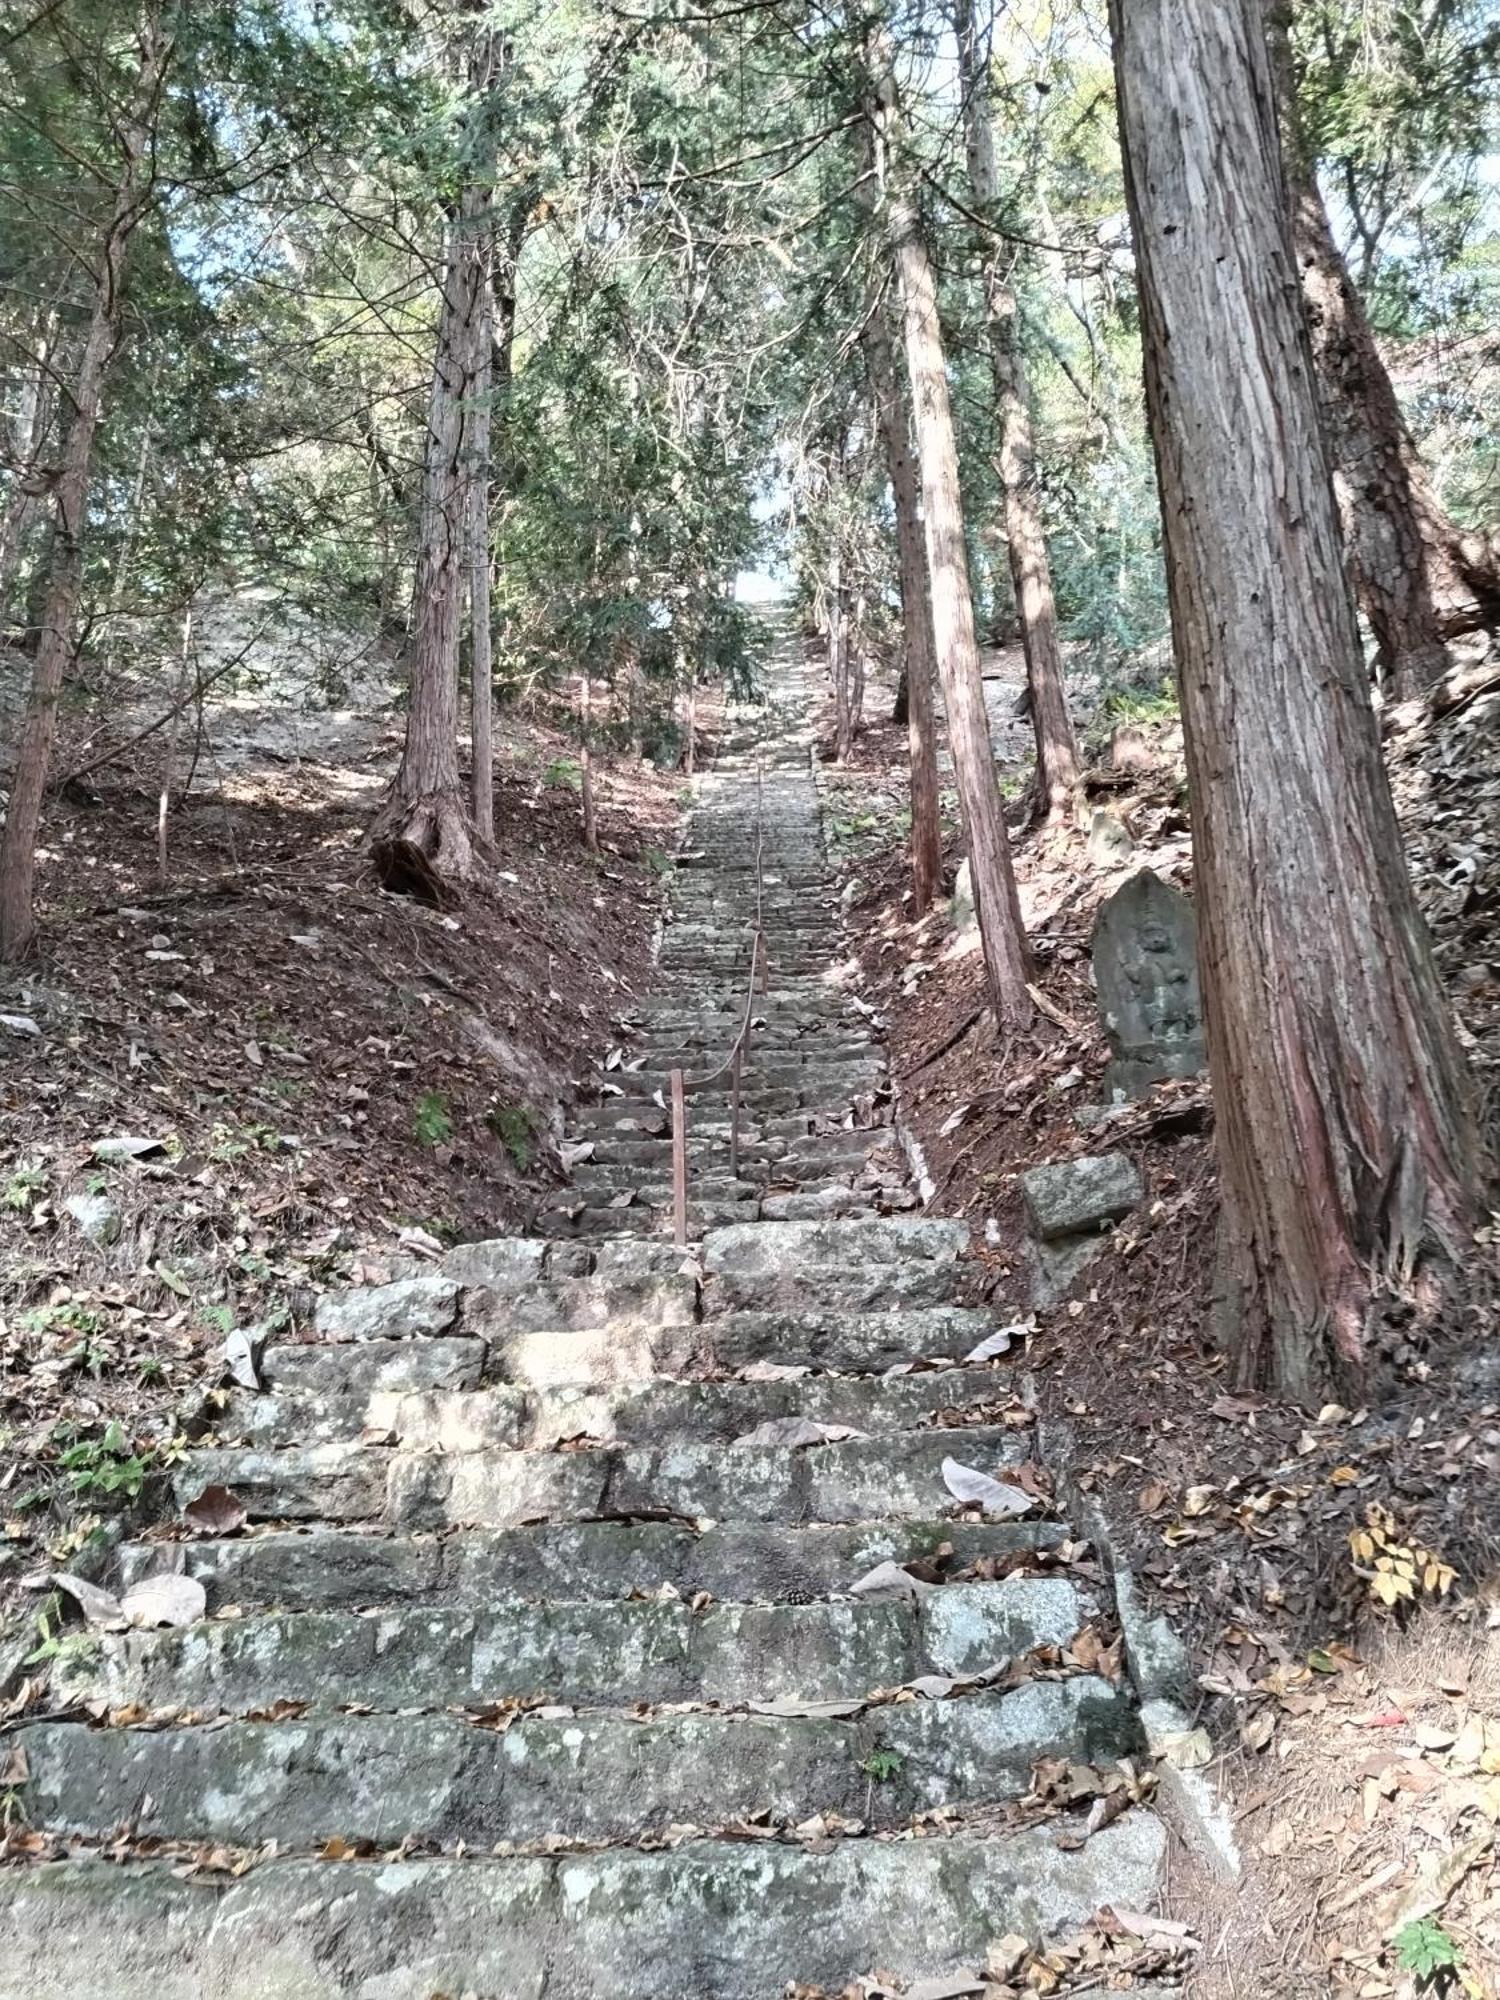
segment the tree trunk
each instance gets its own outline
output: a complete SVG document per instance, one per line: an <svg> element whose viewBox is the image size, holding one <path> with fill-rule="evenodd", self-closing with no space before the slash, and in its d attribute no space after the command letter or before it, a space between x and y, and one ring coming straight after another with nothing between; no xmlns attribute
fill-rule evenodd
<svg viewBox="0 0 1500 2000"><path fill-rule="evenodd" d="M413 593L408 725L402 759L391 794L371 831L372 858L386 888L442 901L474 871L473 831L458 762L459 646L465 586L471 579L471 476L480 369L488 371L489 355L480 353L479 330L487 315L492 194L479 145L479 160L449 230L424 456L419 542ZM470 126L477 134L488 116L496 55L495 38L481 27L467 50Z"/></svg>
<svg viewBox="0 0 1500 2000"><path fill-rule="evenodd" d="M905 191L891 187L886 196L886 230L903 304L905 342L920 469L935 648L942 681L949 739L969 856L989 989L999 1027L1009 1029L1029 1024L1033 1009L1028 987L1029 962L990 739L971 597L959 490L957 448L947 383L932 266L913 202ZM891 163L886 137L898 113L888 59L875 50L876 98L867 111L888 170Z"/></svg>
<svg viewBox="0 0 1500 2000"><path fill-rule="evenodd" d="M170 48L155 17L146 17L141 30L140 61L131 105L117 134L123 161L97 263L94 292L79 365L66 397L72 406L56 479L46 592L26 714L20 732L0 857L0 960L23 957L33 942L35 853L61 689L72 646L72 632L83 583L83 544L94 440L101 415L105 382L119 342L123 311L123 282L130 239L151 197L152 167L148 151L152 119Z"/></svg>
<svg viewBox="0 0 1500 2000"><path fill-rule="evenodd" d="M1077 742L1068 708L1054 592L1038 501L1029 388L1020 346L1017 301L1001 267L998 240L978 232L999 446L998 468L1004 499L1008 558L1026 664L1037 759L1037 792L1050 820L1076 820L1081 798L1081 772ZM987 221L997 209L997 184L987 98L987 63L976 33L972 0L952 0L964 113L968 175L975 208Z"/></svg>
<svg viewBox="0 0 1500 2000"><path fill-rule="evenodd" d="M54 404L52 370L55 364L58 323L57 311L49 308L36 344L35 368L26 375L12 432L12 482L0 524L0 626L8 628L30 528L42 505L36 474L51 423Z"/></svg>
<svg viewBox="0 0 1500 2000"><path fill-rule="evenodd" d="M1447 665L1443 639L1500 623L1500 561L1483 536L1462 531L1442 509L1411 436L1360 298L1333 235L1299 112L1289 32L1289 0L1270 0L1266 21L1279 107L1289 210L1351 582L1374 635L1382 678L1399 699L1415 695L1431 684Z"/></svg>
<svg viewBox="0 0 1500 2000"><path fill-rule="evenodd" d="M835 550L829 562L829 600L827 658L835 709L835 758L841 764L847 762L852 745L852 728L849 693L849 630L846 594L842 579L842 568L840 554Z"/></svg>
<svg viewBox="0 0 1500 2000"><path fill-rule="evenodd" d="M468 492L472 803L475 831L481 841L492 845L494 834L493 727L493 672L490 577L491 385L492 309L488 267L488 246L482 242L476 304L474 401L468 475Z"/></svg>
<svg viewBox="0 0 1500 2000"><path fill-rule="evenodd" d="M593 778L592 743L592 700L591 677L586 672L582 679L580 694L580 801L582 830L585 847L591 852L598 852L597 822Z"/></svg>
<svg viewBox="0 0 1500 2000"><path fill-rule="evenodd" d="M1425 1271L1421 1300L1434 1308L1469 1245L1480 1182L1479 1150L1448 1010L1405 868L1348 590L1286 215L1261 0L1110 0L1122 134L1141 295L1148 410L1158 463L1174 638L1193 810L1201 962L1221 1174L1223 1286L1240 1376L1315 1402L1332 1388L1358 1395L1386 1358L1377 1331L1382 1297Z"/></svg>

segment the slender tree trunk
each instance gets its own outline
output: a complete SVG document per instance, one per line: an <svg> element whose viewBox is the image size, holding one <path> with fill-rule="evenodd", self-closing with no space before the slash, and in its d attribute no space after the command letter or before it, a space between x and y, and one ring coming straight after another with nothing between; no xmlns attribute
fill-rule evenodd
<svg viewBox="0 0 1500 2000"><path fill-rule="evenodd" d="M471 707L472 806L476 836L492 845L494 834L493 731L493 672L490 580L491 374L492 313L487 246L482 245L475 328L475 388L468 492Z"/></svg>
<svg viewBox="0 0 1500 2000"><path fill-rule="evenodd" d="M847 762L852 745L852 730L849 696L849 632L846 593L843 585L841 556L836 548L829 562L829 610L827 656L835 707L835 757L840 764Z"/></svg>
<svg viewBox="0 0 1500 2000"><path fill-rule="evenodd" d="M386 887L438 900L474 872L473 827L463 790L458 758L459 650L464 594L472 573L471 478L479 370L490 358L480 353L479 327L487 312L492 192L486 176L486 146L477 142L490 112L497 44L481 25L466 50L470 124L478 158L449 231L428 415L418 552L413 591L408 722L403 756L390 797L372 828L372 857Z"/></svg>
<svg viewBox="0 0 1500 2000"><path fill-rule="evenodd" d="M947 383L932 266L914 204L906 191L892 186L886 196L886 230L903 304L905 343L920 467L935 646L942 681L950 745L969 855L989 989L999 1026L1007 1030L1030 1023L1033 1007L1028 988L1029 960L993 757L973 614L959 490L957 448ZM888 58L874 49L875 99L868 112L889 173L891 162L886 138L898 112Z"/></svg>
<svg viewBox="0 0 1500 2000"><path fill-rule="evenodd" d="M1068 707L1054 591L1038 500L1029 387L1020 342L1016 295L1001 267L999 241L976 231L982 264L1009 564L1027 670L1031 717L1036 744L1038 796L1049 818L1058 821L1076 818L1081 796L1081 772L1077 742ZM976 31L972 0L952 0L964 114L968 175L975 208L987 220L997 211L997 182L988 105L987 61Z"/></svg>
<svg viewBox="0 0 1500 2000"><path fill-rule="evenodd" d="M589 852L598 852L597 824L593 777L592 742L592 701L591 678L586 672L582 678L580 696L580 779L581 821L584 843Z"/></svg>
<svg viewBox="0 0 1500 2000"><path fill-rule="evenodd" d="M1316 1402L1331 1386L1358 1393L1386 1359L1378 1331L1382 1296L1424 1274L1418 1298L1435 1309L1469 1244L1481 1179L1478 1147L1451 1021L1405 867L1348 590L1286 215L1261 0L1110 0L1118 94L1141 295L1148 409L1158 462L1174 637L1192 796L1200 946L1222 1192L1223 1294L1241 1376Z"/></svg>
<svg viewBox="0 0 1500 2000"><path fill-rule="evenodd" d="M1265 16L1279 105L1288 201L1350 578L1375 639L1382 677L1400 699L1430 686L1446 665L1444 638L1500 623L1500 557L1484 536L1462 531L1443 510L1414 443L1360 298L1333 235L1299 110L1289 31L1290 0L1270 0Z"/></svg>
<svg viewBox="0 0 1500 2000"><path fill-rule="evenodd" d="M94 441L102 410L105 382L119 342L123 311L123 284L130 239L151 197L150 131L162 75L171 50L152 15L142 25L139 68L130 108L117 134L123 161L98 259L89 321L76 374L66 395L71 404L56 482L47 586L27 710L21 727L0 855L0 959L13 960L26 954L34 937L35 850L56 724L57 706L72 645L73 626L83 585L83 544Z"/></svg>
<svg viewBox="0 0 1500 2000"><path fill-rule="evenodd" d="M55 358L58 322L56 310L48 310L36 344L36 367L26 378L12 436L13 471L11 488L0 522L0 624L8 627L29 530L42 504L36 475L51 422L54 405L51 371Z"/></svg>

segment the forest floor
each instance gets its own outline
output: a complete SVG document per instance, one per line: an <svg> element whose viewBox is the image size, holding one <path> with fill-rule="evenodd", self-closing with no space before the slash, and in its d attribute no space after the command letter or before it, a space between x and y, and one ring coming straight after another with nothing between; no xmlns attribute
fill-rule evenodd
<svg viewBox="0 0 1500 2000"><path fill-rule="evenodd" d="M1045 1015L1025 1040L999 1046L986 1013L978 941L954 934L946 907L912 924L906 899L905 730L889 723L886 691L871 689L868 726L848 767L824 767L830 831L841 855L867 992L886 1026L905 1119L937 1184L932 1211L967 1216L985 1238L994 1304L1024 1331L1016 1356L1044 1415L1070 1429L1079 1484L1103 1501L1121 1557L1191 1647L1200 1730L1181 1755L1203 1761L1230 1803L1247 1880L1228 1888L1184 1854L1173 1886L1204 1947L1191 1991L1214 2000L1301 2000L1456 1992L1491 1995L1500 1953L1500 1321L1493 1237L1476 1246L1474 1306L1453 1353L1410 1353L1398 1402L1377 1412L1328 1406L1315 1416L1236 1389L1208 1326L1215 1192L1207 1079L1159 1087L1147 1101L1099 1119L1106 1050L1091 980L1090 935L1096 907L1141 864L1188 888L1192 878L1178 727L1164 714L1130 729L1125 771L1110 763L1106 723L1092 742L1090 801L1110 816L1094 837L1021 835L1016 863ZM1500 660L1457 671L1436 698L1387 717L1387 742L1412 863L1493 1134L1500 1049L1500 782L1491 752L1500 718ZM1056 1309L1033 1310L1018 1173L1037 1163L1116 1149L1131 1155L1148 1195ZM1368 1552L1357 1565L1349 1537L1364 1532L1389 1551L1416 1551L1416 1603L1387 1610L1372 1600ZM991 659L1004 716L1025 675L1015 651ZM1025 724L999 732L1002 761L1027 742ZM1399 1960L1436 1952L1427 1986Z"/></svg>
<svg viewBox="0 0 1500 2000"><path fill-rule="evenodd" d="M0 990L0 1602L64 1557L171 1455L175 1410L210 1379L228 1331L300 1317L318 1286L377 1278L460 1239L524 1229L540 1192L557 1183L562 1110L650 971L655 920L684 797L681 776L630 760L597 772L598 854L582 844L576 741L538 704L497 716L497 865L488 886L445 913L380 891L365 862L365 831L400 754L400 714L344 728L326 714L298 732L280 715L214 716L214 754L169 820L165 878L156 846L162 738L147 739L50 805L41 872L42 955ZM82 755L66 741L58 769Z"/></svg>

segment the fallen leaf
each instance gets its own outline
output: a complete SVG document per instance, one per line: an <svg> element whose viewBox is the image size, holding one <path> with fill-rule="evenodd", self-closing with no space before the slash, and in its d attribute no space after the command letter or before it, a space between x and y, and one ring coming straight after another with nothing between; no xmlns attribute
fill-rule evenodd
<svg viewBox="0 0 1500 2000"><path fill-rule="evenodd" d="M206 1592L202 1583L189 1576L165 1573L144 1578L126 1591L120 1601L119 1610L128 1624L144 1629L163 1626L181 1628L197 1622L206 1615Z"/></svg>
<svg viewBox="0 0 1500 2000"><path fill-rule="evenodd" d="M893 1561L888 1560L879 1564L850 1586L851 1595L870 1598L901 1597L919 1601L938 1587L921 1580Z"/></svg>
<svg viewBox="0 0 1500 2000"><path fill-rule="evenodd" d="M120 1601L112 1593L89 1581L63 1572L50 1575L49 1584L72 1596L81 1608L88 1624L104 1630L123 1630L126 1624Z"/></svg>
<svg viewBox="0 0 1500 2000"><path fill-rule="evenodd" d="M223 1356L225 1369L236 1383L248 1389L258 1391L264 1387L260 1371L260 1353L262 1342L245 1329L233 1329L224 1341Z"/></svg>
<svg viewBox="0 0 1500 2000"><path fill-rule="evenodd" d="M981 1341L963 1357L966 1363L979 1363L1008 1353L1018 1338L1023 1340L1029 1330L1023 1322L998 1329Z"/></svg>
<svg viewBox="0 0 1500 2000"><path fill-rule="evenodd" d="M782 1718L849 1719L862 1713L866 1704L859 1700L802 1700L795 1697L783 1697L769 1702L750 1702L748 1707L751 1714Z"/></svg>
<svg viewBox="0 0 1500 2000"><path fill-rule="evenodd" d="M1004 1517L1021 1515L1031 1510L1035 1503L1033 1497L1017 1486L1006 1484L979 1470L947 1457L942 1464L942 1477L947 1490L963 1504L977 1504L988 1514Z"/></svg>
<svg viewBox="0 0 1500 2000"><path fill-rule="evenodd" d="M209 1485L182 1509L182 1520L196 1535L222 1537L233 1535L245 1525L249 1510L223 1485Z"/></svg>
<svg viewBox="0 0 1500 2000"><path fill-rule="evenodd" d="M741 1446L781 1446L796 1448L854 1439L865 1435L846 1425L826 1424L798 1416L770 1419L734 1441Z"/></svg>

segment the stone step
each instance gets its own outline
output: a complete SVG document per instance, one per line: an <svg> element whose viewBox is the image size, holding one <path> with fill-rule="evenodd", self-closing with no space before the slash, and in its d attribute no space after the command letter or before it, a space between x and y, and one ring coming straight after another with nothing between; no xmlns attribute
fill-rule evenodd
<svg viewBox="0 0 1500 2000"><path fill-rule="evenodd" d="M362 1455L389 1471L388 1513L392 1524L403 1531L465 1526L516 1526L537 1520L576 1521L610 1516L802 1523L925 1518L946 1508L941 1462L956 1452L953 1432L923 1430L789 1451L785 1447L680 1443L660 1448L613 1447L554 1453L478 1452L445 1456L369 1450ZM997 1474L1026 1455L1016 1432L999 1427L974 1427L961 1432L962 1462ZM268 1455L215 1450L197 1453L177 1477L177 1490L223 1482L245 1499L236 1461L247 1458L257 1470ZM252 1511L262 1518L306 1518L312 1489L299 1479L283 1491L270 1481L249 1480Z"/></svg>
<svg viewBox="0 0 1500 2000"><path fill-rule="evenodd" d="M729 1521L701 1531L687 1524L610 1521L459 1532L442 1537L282 1527L221 1540L127 1544L120 1558L125 1584L158 1572L190 1574L205 1584L211 1607L319 1609L418 1602L484 1609L502 1600L608 1599L655 1594L665 1585L688 1599L704 1591L718 1599L767 1602L810 1601L839 1594L881 1562L927 1559L946 1542L953 1548L952 1568L1055 1545L1066 1530L1053 1522L984 1523L928 1519L909 1522L779 1526Z"/></svg>
<svg viewBox="0 0 1500 2000"><path fill-rule="evenodd" d="M1081 1851L1059 1851L1052 1825L993 1840L961 1836L898 1843L845 1839L821 1851L774 1843L692 1842L660 1854L624 1849L551 1858L268 1862L240 1879L179 1872L167 1863L76 1861L0 1874L0 1930L8 1939L0 1986L6 2000L201 2000L210 1993L248 2000L336 2000L336 1996L483 1994L485 2000L773 2000L794 1983L841 1989L855 1973L878 1965L901 1977L977 1963L996 1937L1071 1932L1107 1900L1133 1910L1150 1906L1165 1854L1160 1822L1134 1811L1092 1837Z"/></svg>
<svg viewBox="0 0 1500 2000"><path fill-rule="evenodd" d="M916 1359L960 1361L996 1330L993 1315L986 1309L941 1305L897 1311L838 1309L818 1311L781 1309L726 1311L703 1322L700 1349L716 1373L732 1374L761 1362L846 1373L880 1374ZM878 1294L882 1285L878 1269L869 1288Z"/></svg>
<svg viewBox="0 0 1500 2000"><path fill-rule="evenodd" d="M661 1376L609 1386L584 1385L531 1390L513 1385L430 1389L285 1395L236 1392L216 1426L217 1443L267 1448L360 1441L368 1432L407 1449L449 1453L510 1447L544 1449L583 1436L603 1441L660 1444L675 1440L733 1442L766 1421L797 1416L870 1433L912 1429L946 1412L957 1418L972 1409L983 1412L1006 1397L1005 1378L988 1366L916 1372L886 1381L875 1376L821 1375L786 1381L675 1381Z"/></svg>
<svg viewBox="0 0 1500 2000"><path fill-rule="evenodd" d="M662 1833L673 1824L725 1827L763 1813L787 1825L827 1812L889 1828L942 1804L999 1802L1024 1790L1033 1762L1048 1755L1107 1760L1138 1748L1139 1723L1131 1706L1103 1680L1080 1674L1070 1679L1029 1681L1011 1692L879 1707L848 1721L699 1712L634 1719L596 1711L557 1718L522 1713L502 1733L449 1714L345 1715L161 1729L101 1728L46 1721L13 1732L31 1774L19 1791L31 1824L64 1834L95 1831L112 1816L138 1836L308 1848L330 1840L484 1845L557 1836L608 1842ZM886 1775L878 1781L867 1767L879 1752Z"/></svg>
<svg viewBox="0 0 1500 2000"><path fill-rule="evenodd" d="M714 1604L695 1612L686 1601L558 1602L483 1607L411 1606L369 1614L321 1609L203 1622L183 1630L106 1635L72 1643L52 1679L56 1705L96 1702L248 1713L295 1701L323 1711L352 1704L380 1711L474 1707L515 1699L610 1707L631 1704L855 1700L926 1674L973 1679L1039 1647L1064 1647L1085 1622L1080 1595L1064 1578L1015 1578L1003 1582L945 1586L919 1607L895 1601L797 1605Z"/></svg>

